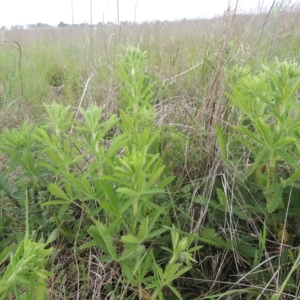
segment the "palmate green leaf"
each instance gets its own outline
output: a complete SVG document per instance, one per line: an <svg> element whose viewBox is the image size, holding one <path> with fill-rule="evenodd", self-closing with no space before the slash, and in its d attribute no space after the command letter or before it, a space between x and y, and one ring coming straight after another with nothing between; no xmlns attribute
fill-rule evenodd
<svg viewBox="0 0 300 300"><path fill-rule="evenodd" d="M127 198L123 200L122 203L123 204L120 210L120 213L121 215L125 213L125 212L127 213L128 208L133 205L133 204L136 199L136 197L125 197Z"/></svg>
<svg viewBox="0 0 300 300"><path fill-rule="evenodd" d="M35 134L33 134L33 137L37 140L43 144L48 146L49 148L56 149L57 146L59 141L58 141L56 137L55 138L56 141L55 142L53 141L52 140L46 131L41 128L37 128ZM53 135L52 137L54 137Z"/></svg>
<svg viewBox="0 0 300 300"><path fill-rule="evenodd" d="M176 229L174 225L175 224L172 224L172 228L171 232L172 246L174 251L176 249L180 238L180 234Z"/></svg>
<svg viewBox="0 0 300 300"><path fill-rule="evenodd" d="M290 185L294 182L300 178L300 168L297 170L293 173L292 173L288 179L284 181L285 186L289 186Z"/></svg>
<svg viewBox="0 0 300 300"><path fill-rule="evenodd" d="M59 231L63 236L73 239L71 240L75 239L75 235L74 230L69 228L64 225L63 225L59 227Z"/></svg>
<svg viewBox="0 0 300 300"><path fill-rule="evenodd" d="M260 119L256 119L255 122L256 128L260 133L269 149L274 149L273 146L273 142L274 138L271 130L268 124L267 124Z"/></svg>
<svg viewBox="0 0 300 300"><path fill-rule="evenodd" d="M114 138L106 154L108 158L114 157L118 151L128 143L129 139L129 137L128 136L124 134L120 134L118 137Z"/></svg>
<svg viewBox="0 0 300 300"><path fill-rule="evenodd" d="M125 185L123 184L127 183L127 178L129 177L125 177L122 173L122 176L118 176L121 178L114 177L116 176L105 175L101 176L101 178L109 181L115 184ZM124 180L121 179L124 178Z"/></svg>
<svg viewBox="0 0 300 300"><path fill-rule="evenodd" d="M151 132L150 138L148 139L147 144L149 148L155 141L155 139L156 141L158 137L161 133L161 130L156 130L155 132ZM151 129L153 129L152 127Z"/></svg>
<svg viewBox="0 0 300 300"><path fill-rule="evenodd" d="M282 202L282 196L283 188L281 185L271 197L267 199L267 205L268 213L271 213L275 211L279 206Z"/></svg>
<svg viewBox="0 0 300 300"><path fill-rule="evenodd" d="M35 173L34 160L32 152L26 149L24 149L22 155L22 156L17 155L16 157L15 155L15 159L19 164L19 165L23 167L28 173L33 174Z"/></svg>
<svg viewBox="0 0 300 300"><path fill-rule="evenodd" d="M293 131L294 130L299 128L300 126L300 115L294 120L293 120L289 128L289 130Z"/></svg>
<svg viewBox="0 0 300 300"><path fill-rule="evenodd" d="M246 215L239 207L233 206L232 209L232 213L241 219L246 220L248 219L247 213Z"/></svg>
<svg viewBox="0 0 300 300"><path fill-rule="evenodd" d="M287 98L288 100L293 98L293 97L296 93L298 89L299 91L300 85L300 80L298 79L293 85L288 87L288 92L286 96L286 100Z"/></svg>
<svg viewBox="0 0 300 300"><path fill-rule="evenodd" d="M275 183L268 188L264 190L264 194L266 195L271 194L277 191L282 188L282 183L278 182L279 183Z"/></svg>
<svg viewBox="0 0 300 300"><path fill-rule="evenodd" d="M107 254L110 254L106 244L103 239L96 225L91 225L88 230L87 230L93 239L93 240L88 242L81 247L79 247L83 249L91 246L97 246L101 249ZM82 248L83 247L85 248Z"/></svg>
<svg viewBox="0 0 300 300"><path fill-rule="evenodd" d="M296 140L295 138L291 137L282 137L273 144L273 149L277 149L284 148L290 144L294 143Z"/></svg>
<svg viewBox="0 0 300 300"><path fill-rule="evenodd" d="M149 174L148 173L149 179L145 185L145 188L146 190L151 188L153 185L161 175L163 171L165 168L165 166L163 166L159 168L154 172L155 173Z"/></svg>
<svg viewBox="0 0 300 300"><path fill-rule="evenodd" d="M201 237L197 237L197 239L210 245L220 248L227 248L232 250L232 246L230 242L224 241L220 236L214 229L208 229L210 228L206 229L202 232L202 236Z"/></svg>
<svg viewBox="0 0 300 300"><path fill-rule="evenodd" d="M168 286L171 290L176 296L179 300L183 300L183 299L180 293L172 284L168 284Z"/></svg>
<svg viewBox="0 0 300 300"><path fill-rule="evenodd" d="M152 195L161 194L165 193L165 190L156 188L154 189L145 190L140 194L143 195Z"/></svg>
<svg viewBox="0 0 300 300"><path fill-rule="evenodd" d="M260 136L257 136L257 135L253 133L249 130L241 126L234 126L233 128L239 131L247 136L252 140L256 142L258 144L264 147L268 147L269 146L265 143L263 141Z"/></svg>
<svg viewBox="0 0 300 300"><path fill-rule="evenodd" d="M148 160L147 162L143 168L143 169L146 173L154 163L159 157L159 154L154 154L156 155L152 155L151 159L150 157L150 160L148 156ZM160 162L157 162L154 168L155 170L160 164ZM147 153L145 150L145 157Z"/></svg>
<svg viewBox="0 0 300 300"><path fill-rule="evenodd" d="M243 180L246 180L261 164L266 162L266 156L269 157L269 153L270 153L269 149L261 149L263 150L259 152L258 155L256 155L253 163L251 167L248 168L246 172L243 176Z"/></svg>
<svg viewBox="0 0 300 300"><path fill-rule="evenodd" d="M137 245L133 245L124 251L118 258L118 262L134 259L137 259L144 253L146 249L144 245L140 245L136 246Z"/></svg>
<svg viewBox="0 0 300 300"><path fill-rule="evenodd" d="M120 188L116 189L117 192L129 195L135 196L139 196L140 194L137 192L131 189L127 188Z"/></svg>
<svg viewBox="0 0 300 300"><path fill-rule="evenodd" d="M65 156L64 153L59 153L56 151L60 149L53 150L55 149L53 149L49 148L45 150L50 160L54 166L55 173L61 173L62 170L66 169L66 167L72 162L67 158L71 158L70 157L69 155ZM43 165L46 167L46 164Z"/></svg>
<svg viewBox="0 0 300 300"><path fill-rule="evenodd" d="M133 266L129 263L127 262L129 261L121 261L120 264L122 271L122 272L125 276L128 281L130 282L134 282L134 275L133 277L134 271L134 266Z"/></svg>
<svg viewBox="0 0 300 300"><path fill-rule="evenodd" d="M157 225L157 220L163 215L167 215L166 208L162 206L158 206L147 216L151 219L150 220L148 227L148 232L151 232L153 228L155 228ZM167 230L167 228L164 228L164 230Z"/></svg>
<svg viewBox="0 0 300 300"><path fill-rule="evenodd" d="M155 238L160 236L161 235L168 230L165 228L161 228L156 230L155 230L149 233L148 234L144 240L147 241L147 240L151 240Z"/></svg>
<svg viewBox="0 0 300 300"><path fill-rule="evenodd" d="M141 171L139 171L138 173L138 177L136 174L135 178L136 178L135 180L134 187L136 191L140 194L143 194L143 192L145 188L146 176L145 172Z"/></svg>
<svg viewBox="0 0 300 300"><path fill-rule="evenodd" d="M139 229L138 235L139 239L144 240L146 237L149 231L148 232L149 228L149 220L148 216L142 219L140 224Z"/></svg>
<svg viewBox="0 0 300 300"><path fill-rule="evenodd" d="M121 237L121 241L127 244L138 244L142 243L143 240L139 237L137 237L131 234L127 234L127 235Z"/></svg>
<svg viewBox="0 0 300 300"><path fill-rule="evenodd" d="M86 200L91 200L96 198L95 192L91 186L90 181L86 178L83 176L78 177L80 178L75 178L72 174L68 173L64 173L65 181L71 185L73 189L83 193L85 197Z"/></svg>
<svg viewBox="0 0 300 300"><path fill-rule="evenodd" d="M58 230L57 228L53 230L49 236L45 244L46 246L50 244L57 239L58 235Z"/></svg>
<svg viewBox="0 0 300 300"><path fill-rule="evenodd" d="M107 234L107 229L100 221L94 220L95 225L96 223L96 227L97 228L93 227L93 230L90 232L97 233L98 237L100 236L101 236L101 240L98 238L98 240L102 242L103 241L102 245L105 244L105 249L107 250L107 254L110 254L112 258L116 261L118 260L118 258L116 250L112 242L112 238L108 232Z"/></svg>
<svg viewBox="0 0 300 300"><path fill-rule="evenodd" d="M100 211L104 209L105 211L114 213L114 209L110 203L105 201L101 201L100 203L99 201L99 204L101 208L101 210ZM93 212L94 214L94 211Z"/></svg>
<svg viewBox="0 0 300 300"><path fill-rule="evenodd" d="M0 265L9 258L9 257L12 252L13 248L17 247L16 246L15 244L12 244L8 246L0 253Z"/></svg>
<svg viewBox="0 0 300 300"><path fill-rule="evenodd" d="M182 264L180 263L176 264L168 264L165 270L165 283L171 283L190 270L191 268L190 266L182 267Z"/></svg>
<svg viewBox="0 0 300 300"><path fill-rule="evenodd" d="M144 255L140 260L138 264L138 270L139 278L145 278L145 277L149 271L150 270L153 256L153 250L151 247Z"/></svg>
<svg viewBox="0 0 300 300"><path fill-rule="evenodd" d="M134 175L131 169L126 169L122 167L117 167L119 166L115 167L114 168L114 172L115 170L114 175L116 179L117 177L125 179L126 177L126 181L124 182L128 181L128 178L132 178ZM108 178L107 176L103 176L102 178Z"/></svg>
<svg viewBox="0 0 300 300"><path fill-rule="evenodd" d="M15 189L10 186L7 179L7 175L2 172L0 172L0 190L4 190L8 196L14 199L20 199L24 195L15 193Z"/></svg>
<svg viewBox="0 0 300 300"><path fill-rule="evenodd" d="M255 256L257 249L257 248L252 246L249 244L242 241L239 241L237 245L236 244L236 249L238 253L242 255L246 258L249 259L249 258L253 259Z"/></svg>
<svg viewBox="0 0 300 300"><path fill-rule="evenodd" d="M248 106L246 103L245 97L244 96L238 89L233 86L230 87L234 94L235 95L233 95L229 93L225 93L225 94L231 101L234 105L242 110L245 114L249 115Z"/></svg>
<svg viewBox="0 0 300 300"><path fill-rule="evenodd" d="M101 182L99 182L107 198L111 208L111 211L117 216L121 216L120 213L120 208L119 204L120 202L115 192L111 187L111 186L107 184L102 180L99 181ZM98 199L100 204L101 206L101 199Z"/></svg>
<svg viewBox="0 0 300 300"><path fill-rule="evenodd" d="M65 203L71 203L72 201L59 186L55 184L51 183L48 186L48 188L49 192L58 198L61 199L65 200ZM45 205L47 204L42 204ZM47 205L49 205L48 203Z"/></svg>
<svg viewBox="0 0 300 300"><path fill-rule="evenodd" d="M80 250L84 250L90 248L90 247L94 247L98 246L99 248L98 242L97 244L96 240L93 240L89 241L85 243L79 247Z"/></svg>
<svg viewBox="0 0 300 300"><path fill-rule="evenodd" d="M168 177L167 177L159 181L156 187L161 189L165 187L173 181L176 177L177 176L170 176Z"/></svg>
<svg viewBox="0 0 300 300"><path fill-rule="evenodd" d="M134 127L133 123L133 119L124 112L124 110L120 109L119 108L120 116L122 121L123 122L119 124L120 129L130 137L132 132L132 130Z"/></svg>

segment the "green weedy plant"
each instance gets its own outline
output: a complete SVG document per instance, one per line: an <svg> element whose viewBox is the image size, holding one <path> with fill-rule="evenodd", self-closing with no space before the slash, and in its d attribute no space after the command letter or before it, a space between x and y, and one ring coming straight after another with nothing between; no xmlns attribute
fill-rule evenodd
<svg viewBox="0 0 300 300"><path fill-rule="evenodd" d="M67 237L69 242L74 242L83 250L91 246L99 248L103 253L99 261L114 262L122 269L122 291L115 287L115 293L127 295L129 286L133 297L154 293L153 299L162 296L160 289L165 285L170 287L172 282L190 269L190 264L193 260L191 254L197 248L187 249L192 242L192 238L180 240L178 234L172 233L173 250L170 250L170 263L165 266L158 263L162 249L159 245L160 236L168 241L168 235L163 236L167 229L163 225L172 225L168 215L171 205L163 197L166 186L175 178L169 176L158 151L160 131L155 125L155 110L151 102L154 83L148 84L148 77L143 74L145 54L135 48L128 48L118 64L115 72L120 84L120 102L119 119L114 114L105 119L103 115L103 108L93 105L86 109L80 109L80 117L75 119L71 108L54 103L45 107L47 114L47 124L33 129L25 123L21 130L4 130L1 138L4 142L0 150L8 154L16 166L21 166L35 189L43 187L45 183L37 175L45 174L49 181L48 190L52 196L49 201L43 201L42 205L46 212L51 212L51 224L55 223L59 233ZM82 221L78 222L75 214L81 212ZM186 263L177 263L183 256ZM86 243L87 233L92 239ZM178 291L174 289L174 293L179 295ZM13 193L7 188L7 193Z"/></svg>
<svg viewBox="0 0 300 300"><path fill-rule="evenodd" d="M287 207L287 200L283 198L285 189L293 187L299 188L297 181L300 177L300 170L298 165L299 153L299 140L300 110L297 100L297 92L300 87L300 68L296 62L281 62L277 61L275 66L264 67L260 74L244 76L234 85L230 86L232 93L227 94L233 105L238 108L238 121L239 125L233 127L233 137L235 142L248 149L250 153L247 165L249 166L244 173L244 180L252 176L258 186L262 189L266 199L266 213L271 213L278 209ZM226 142L219 129L219 143L223 153L223 159L227 160ZM230 150L234 152L233 143L230 145ZM231 152L229 155L235 156L237 153ZM292 205L298 205L295 201Z"/></svg>
<svg viewBox="0 0 300 300"><path fill-rule="evenodd" d="M46 299L46 286L45 279L51 275L45 268L49 257L54 249L47 246L56 239L57 230L51 234L46 243L42 241L36 242L31 239L29 235L28 199L26 197L26 233L24 238L19 245L15 252L11 250L13 245L4 250L0 254L0 265L4 263L9 257L10 260L8 265L0 278L0 299L5 299L15 297L15 299L21 299L28 300L35 299L39 300ZM24 291L20 292L20 287L24 287Z"/></svg>
<svg viewBox="0 0 300 300"><path fill-rule="evenodd" d="M142 73L144 54L138 49L130 48L126 50L124 58L117 65L116 75L120 81L120 108L120 119L118 126L126 139L122 147L122 155L115 157L114 161L108 162L112 168L110 174L102 176L101 184L104 191L106 201L99 204L107 210L109 223L105 225L98 220L94 220L95 225L91 226L88 231L94 239L81 247L82 249L92 246L99 246L106 255L99 257L100 261L115 261L120 265L125 282L134 290L131 300L137 295L141 298L143 293L150 294L153 289L152 299L156 299L157 295L162 300L162 286L171 286L172 282L190 269L176 263L180 255L184 255L189 262L194 261L187 250L188 242L184 238L180 243L178 233L173 242L174 252L169 263L163 272L156 262L156 254L153 254L153 245L147 252L145 244L152 245L158 237L167 230L162 227L163 221L161 216L168 216L168 205L155 204L156 195L164 193L164 188L172 181L174 177L161 178L165 168L162 163L159 153L155 153L156 145L160 132L155 127L154 122L155 112L153 106L148 102L151 98L151 87L144 84L145 77ZM179 296L179 292L175 288L171 289Z"/></svg>
<svg viewBox="0 0 300 300"><path fill-rule="evenodd" d="M289 62L277 62L269 67L264 66L258 74L252 74L248 68L248 74L241 70L235 69L242 76L233 73L234 78L239 78L235 84L230 84L231 93L226 94L236 108L236 120L237 126L233 126L227 138L219 125L216 129L223 160L229 168L233 168L243 174L239 178L251 193L250 197L245 196L246 206L253 212L253 217L258 216L262 219L263 230L259 237L259 244L254 256L253 267L256 271L264 262L264 252L268 250L267 237L266 227L272 234L272 238L281 245L279 249L280 253L279 258L272 260L272 272L278 271L276 278L272 283L271 275L264 271L249 273L248 280L261 280L262 276L268 278L270 285L274 283L273 289L278 289L281 283L280 294L287 285L290 293L293 285L293 280L291 273L287 274L285 270L281 268L282 264L294 263L282 245L292 243L295 237L300 235L300 223L297 217L300 207L299 196L299 187L300 170L298 162L300 155L299 141L300 109L298 104L297 93L300 87L300 66L293 61ZM299 262L295 260L293 270L297 267ZM255 198L259 205L255 204L251 198Z"/></svg>

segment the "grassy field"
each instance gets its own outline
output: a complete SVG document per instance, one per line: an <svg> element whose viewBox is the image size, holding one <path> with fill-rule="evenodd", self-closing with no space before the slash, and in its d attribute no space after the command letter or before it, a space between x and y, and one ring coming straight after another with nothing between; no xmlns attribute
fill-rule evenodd
<svg viewBox="0 0 300 300"><path fill-rule="evenodd" d="M300 295L300 201L300 112L299 101L300 79L300 11L298 7L277 7L265 12L240 15L229 9L222 17L206 20L188 20L137 24L107 25L4 31L0 33L0 299L252 299L298 299Z"/></svg>

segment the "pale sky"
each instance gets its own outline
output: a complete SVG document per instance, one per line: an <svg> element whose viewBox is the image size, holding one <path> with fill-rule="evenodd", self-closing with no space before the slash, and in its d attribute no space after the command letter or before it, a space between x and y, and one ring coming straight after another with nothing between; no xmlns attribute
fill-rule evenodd
<svg viewBox="0 0 300 300"><path fill-rule="evenodd" d="M77 24L86 22L90 23L90 5L92 2L93 22L95 24L101 21L108 22L108 21L117 22L117 4L119 1L119 13L120 21L135 21L135 5L136 7L136 22L159 20L173 20L187 18L210 17L217 15L222 15L228 4L228 0L0 0L0 26L23 25L29 24L44 23L51 25L56 25L61 21L68 24L72 24L72 15L71 4L73 1L73 9L74 23ZM274 0L239 0L239 6L241 11L253 11L259 7L270 6ZM279 5L283 0L275 0ZM232 7L236 0L231 0ZM293 4L298 1L292 0Z"/></svg>

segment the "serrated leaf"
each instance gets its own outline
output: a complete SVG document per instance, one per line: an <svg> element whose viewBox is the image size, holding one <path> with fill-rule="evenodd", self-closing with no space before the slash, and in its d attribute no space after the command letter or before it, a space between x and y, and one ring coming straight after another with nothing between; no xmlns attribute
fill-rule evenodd
<svg viewBox="0 0 300 300"><path fill-rule="evenodd" d="M206 229L202 232L202 236L198 238L199 240L213 246L220 248L227 248L232 249L232 247L230 243L223 240L217 232L213 229Z"/></svg>
<svg viewBox="0 0 300 300"><path fill-rule="evenodd" d="M291 185L292 183L300 178L300 167L298 170L291 174L289 178L288 179L284 181L285 185Z"/></svg>
<svg viewBox="0 0 300 300"><path fill-rule="evenodd" d="M210 199L203 196L197 196L192 200L195 202L203 205L207 205L211 200Z"/></svg>
<svg viewBox="0 0 300 300"><path fill-rule="evenodd" d="M288 164L294 167L294 168L298 168L299 167L298 163L298 159L295 159L292 155L288 154L285 150L277 150L276 153Z"/></svg>
<svg viewBox="0 0 300 300"><path fill-rule="evenodd" d="M233 128L239 131L247 136L252 140L256 142L258 144L264 147L268 147L268 145L262 141L261 137L258 136L254 134L249 130L243 127L239 126L234 126Z"/></svg>
<svg viewBox="0 0 300 300"><path fill-rule="evenodd" d="M58 234L58 230L57 228L53 230L47 240L46 245L50 244L51 243L57 239Z"/></svg>
<svg viewBox="0 0 300 300"><path fill-rule="evenodd" d="M139 246L134 246L126 250L125 251L122 255L118 257L118 261L120 262L124 260L130 260L134 258L136 259L142 255L145 251L146 250L144 245L137 245Z"/></svg>
<svg viewBox="0 0 300 300"><path fill-rule="evenodd" d="M100 221L94 220L95 224L96 224L96 228L91 226L93 229L94 230L90 232L94 232L97 233L98 236L101 236L101 240L104 242L106 250L107 250L107 254L110 254L115 261L117 261L117 253L112 242L112 239L110 235L106 233L106 229L107 229Z"/></svg>
<svg viewBox="0 0 300 300"><path fill-rule="evenodd" d="M264 193L265 195L273 193L277 191L281 188L282 188L282 184L280 183L276 183L274 184L267 189L264 190Z"/></svg>
<svg viewBox="0 0 300 300"><path fill-rule="evenodd" d="M162 229L158 229L152 232L147 235L146 240L149 240L155 238L159 236L166 231L168 230L165 228L160 228Z"/></svg>
<svg viewBox="0 0 300 300"><path fill-rule="evenodd" d="M88 248L98 246L97 242L94 240L90 240L92 241L89 241L85 243L79 247L80 250L84 250Z"/></svg>
<svg viewBox="0 0 300 300"><path fill-rule="evenodd" d="M92 188L88 179L82 176L80 178L76 178L72 175L68 173L69 174L65 174L65 180L76 190L84 194L86 200L91 200L95 198L95 192Z"/></svg>
<svg viewBox="0 0 300 300"><path fill-rule="evenodd" d="M127 135L121 134L113 140L107 152L107 158L114 157L119 150L127 143L129 139L129 138L125 136Z"/></svg>
<svg viewBox="0 0 300 300"><path fill-rule="evenodd" d="M257 126L256 126L261 135L265 141L269 149L274 149L273 146L273 135L271 130L268 124L264 123L261 119L256 119L256 122L255 122Z"/></svg>
<svg viewBox="0 0 300 300"><path fill-rule="evenodd" d="M150 175L150 177L145 186L145 188L146 190L150 189L150 188L156 181L162 173L165 167L160 167L160 168Z"/></svg>
<svg viewBox="0 0 300 300"><path fill-rule="evenodd" d="M265 162L265 155L268 154L269 156L269 149L264 149L257 154L259 155L256 155L255 159L251 167L247 169L247 170L244 176L243 177L244 180L246 180L259 166L260 165Z"/></svg>
<svg viewBox="0 0 300 300"><path fill-rule="evenodd" d="M295 138L291 137L283 137L281 138L273 144L273 149L278 149L283 148L289 144L291 144L295 142Z"/></svg>
<svg viewBox="0 0 300 300"><path fill-rule="evenodd" d="M148 216L142 219L139 227L139 231L138 235L141 240L145 239L148 233L149 221Z"/></svg>
<svg viewBox="0 0 300 300"><path fill-rule="evenodd" d="M173 286L170 284L168 284L168 286L171 290L176 296L179 300L183 300L182 296L181 296L179 291Z"/></svg>
<svg viewBox="0 0 300 300"><path fill-rule="evenodd" d="M14 244L12 244L8 246L0 253L0 265L10 256L10 252L11 254L13 249L16 245Z"/></svg>
<svg viewBox="0 0 300 300"><path fill-rule="evenodd" d="M60 199L63 199L69 202L69 203L73 201L64 193L64 192L58 185L51 183L48 185L48 189L50 193L54 195Z"/></svg>
<svg viewBox="0 0 300 300"><path fill-rule="evenodd" d="M120 264L122 271L126 277L129 282L134 282L133 271L134 271L132 266L130 265L125 261L124 262L120 262Z"/></svg>
<svg viewBox="0 0 300 300"><path fill-rule="evenodd" d="M149 249L147 253L144 255L142 259L139 267L140 275L141 275L140 278L144 278L149 271L151 267L153 251L153 249Z"/></svg>
<svg viewBox="0 0 300 300"><path fill-rule="evenodd" d="M127 234L127 235L121 237L121 241L127 244L140 244L142 241L143 240L131 234Z"/></svg>

